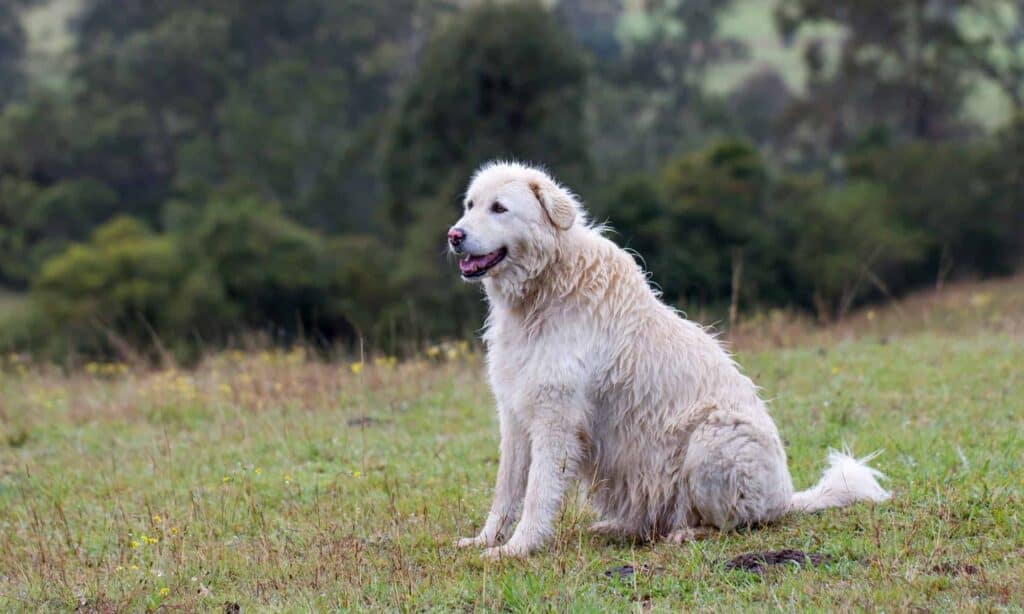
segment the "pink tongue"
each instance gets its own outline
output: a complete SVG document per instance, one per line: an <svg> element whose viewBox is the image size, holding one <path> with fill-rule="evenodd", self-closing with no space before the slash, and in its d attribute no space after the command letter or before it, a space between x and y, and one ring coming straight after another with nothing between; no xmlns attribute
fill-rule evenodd
<svg viewBox="0 0 1024 614"><path fill-rule="evenodd" d="M463 273L471 273L475 271L480 267L486 264L491 254L479 256L472 256L467 259L460 260L459 263L460 271Z"/></svg>

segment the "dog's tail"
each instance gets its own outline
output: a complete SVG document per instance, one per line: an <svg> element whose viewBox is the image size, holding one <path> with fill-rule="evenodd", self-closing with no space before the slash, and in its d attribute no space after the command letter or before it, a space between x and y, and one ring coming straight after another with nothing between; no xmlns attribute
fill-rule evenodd
<svg viewBox="0 0 1024 614"><path fill-rule="evenodd" d="M829 466L817 484L811 488L804 491L794 493L791 504L794 511L813 512L828 508L847 506L859 501L868 501L881 502L890 498L891 494L880 486L877 479L886 479L882 473L866 464L880 453L877 451L860 459L855 458L847 451L830 450L828 457Z"/></svg>

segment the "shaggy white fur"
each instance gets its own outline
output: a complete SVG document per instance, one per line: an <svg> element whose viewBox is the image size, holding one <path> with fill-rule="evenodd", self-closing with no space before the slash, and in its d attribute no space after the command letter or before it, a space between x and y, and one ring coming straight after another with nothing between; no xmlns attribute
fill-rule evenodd
<svg viewBox="0 0 1024 614"><path fill-rule="evenodd" d="M723 530L769 522L793 510L808 512L864 500L883 501L890 496L876 481L881 474L848 454L831 452L830 466L817 486L795 494L778 431L756 389L712 335L661 302L635 260L589 223L576 196L541 170L514 163L486 164L475 174L466 193L465 212L448 236L465 278L483 281L490 308L485 335L489 380L496 398L501 434L499 469L493 504L479 536L458 541L458 546L483 545L490 557L527 555L542 546L552 533L554 521L567 489L576 480L584 481L600 521L592 529L646 540L663 538L678 542L697 537L711 528Z"/></svg>

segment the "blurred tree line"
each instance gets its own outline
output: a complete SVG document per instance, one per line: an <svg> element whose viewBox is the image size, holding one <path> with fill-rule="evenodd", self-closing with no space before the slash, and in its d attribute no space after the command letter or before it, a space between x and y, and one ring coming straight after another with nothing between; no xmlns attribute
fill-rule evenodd
<svg viewBox="0 0 1024 614"><path fill-rule="evenodd" d="M73 66L60 88L36 82L27 68L28 41L20 14L45 0L0 3L0 286L30 296L26 309L0 322L0 343L57 355L172 354L183 358L258 331L275 341L353 344L359 340L394 353L436 337L469 335L480 325L483 306L476 288L462 285L444 255L444 230L458 216L460 192L474 166L495 156L540 162L583 195L597 219L610 221L618 242L639 252L669 303L739 309L779 305L807 309L824 321L840 317L854 305L959 277L1009 273L1021 264L1024 229L1024 6L1019 0L777 0L776 29L785 41L801 40L807 85L797 90L769 68L754 73L726 94L709 94L708 78L721 63L749 61L757 51L722 30L723 15L738 3L709 0L650 0L624 7L621 0L492 3L443 0L177 0L84 0L71 25ZM968 98L982 84L1001 91L1016 115L995 130L984 129L966 110ZM799 37L823 23L842 30L838 37Z"/></svg>

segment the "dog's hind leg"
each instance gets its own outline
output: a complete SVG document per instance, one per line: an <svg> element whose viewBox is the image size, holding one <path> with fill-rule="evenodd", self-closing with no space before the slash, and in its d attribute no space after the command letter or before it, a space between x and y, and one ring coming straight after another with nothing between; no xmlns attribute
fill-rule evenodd
<svg viewBox="0 0 1024 614"><path fill-rule="evenodd" d="M751 421L747 416L721 411L695 431L687 455L684 472L688 481L690 501L701 525L710 525L722 530L774 521L789 510L793 491L782 446L774 430Z"/></svg>

